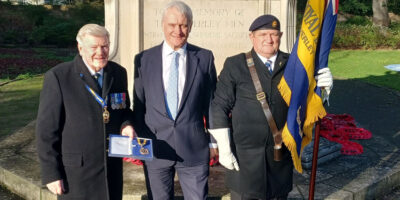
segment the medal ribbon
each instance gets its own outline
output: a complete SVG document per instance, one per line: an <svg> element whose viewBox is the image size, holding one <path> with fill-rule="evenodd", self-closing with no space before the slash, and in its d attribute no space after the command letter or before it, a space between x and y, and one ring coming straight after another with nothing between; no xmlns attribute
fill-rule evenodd
<svg viewBox="0 0 400 200"><path fill-rule="evenodd" d="M105 100L99 95L91 88L86 84L85 85L86 89L90 92L95 99L102 107L103 108L107 106L107 101ZM107 97L106 98L107 100Z"/></svg>
<svg viewBox="0 0 400 200"><path fill-rule="evenodd" d="M122 102L122 97L121 99L122 95L121 93L117 93L117 103L119 106Z"/></svg>

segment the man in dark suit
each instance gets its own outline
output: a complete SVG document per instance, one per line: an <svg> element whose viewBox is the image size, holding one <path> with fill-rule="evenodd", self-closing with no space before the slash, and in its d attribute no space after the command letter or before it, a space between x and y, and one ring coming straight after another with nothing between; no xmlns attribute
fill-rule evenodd
<svg viewBox="0 0 400 200"><path fill-rule="evenodd" d="M208 111L216 81L216 74L212 52L187 43L187 39L192 25L192 11L184 2L176 1L170 3L165 7L162 18L162 24L165 40L162 44L141 52L135 58L134 106L135 128L138 135L153 138L155 159L145 163L147 169L149 185L148 194L155 199L174 199L174 176L176 171L186 199L205 199L208 191L209 158L215 156L215 149L209 147L210 140L204 126L203 117L208 125Z"/></svg>
<svg viewBox="0 0 400 200"><path fill-rule="evenodd" d="M220 75L210 113L210 134L216 139L218 146L220 163L228 169L226 183L231 191L231 199L236 200L263 199L286 199L292 187L293 166L290 153L286 146L282 145L282 157L280 161L274 161L274 139L261 105L257 97L255 88L246 59L245 52L226 59L223 69ZM271 15L263 15L254 20L249 29L249 36L253 46L251 54L260 83L278 130L282 129L286 122L288 107L281 96L277 86L284 72L289 55L279 50L281 35L279 19ZM332 76L328 68L319 72L317 85L330 91L332 84ZM231 134L229 113L232 115L232 136ZM233 147L231 152L231 139L233 139Z"/></svg>
<svg viewBox="0 0 400 200"><path fill-rule="evenodd" d="M129 119L131 115L130 104L127 88L127 77L126 70L116 63L108 61L109 49L109 33L104 27L94 24L87 24L80 29L77 36L79 53L73 61L60 64L46 72L40 99L36 130L37 148L40 162L42 183L46 185L51 192L58 195L58 199L109 200L115 200L122 199L122 158L112 158L107 156L107 138L110 133L117 133L121 132L125 135L133 135L133 128Z"/></svg>

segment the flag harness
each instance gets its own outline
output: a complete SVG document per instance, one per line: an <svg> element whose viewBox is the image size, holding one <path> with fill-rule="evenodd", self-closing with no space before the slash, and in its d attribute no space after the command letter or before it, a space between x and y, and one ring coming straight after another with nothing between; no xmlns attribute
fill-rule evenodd
<svg viewBox="0 0 400 200"><path fill-rule="evenodd" d="M267 102L265 93L263 91L258 75L256 71L253 59L251 55L251 52L248 52L244 55L246 55L247 66L248 66L256 91L256 97L257 99L260 103L262 107L273 136L274 142L274 161L281 161L282 159L282 130L278 130L276 123L270 110Z"/></svg>

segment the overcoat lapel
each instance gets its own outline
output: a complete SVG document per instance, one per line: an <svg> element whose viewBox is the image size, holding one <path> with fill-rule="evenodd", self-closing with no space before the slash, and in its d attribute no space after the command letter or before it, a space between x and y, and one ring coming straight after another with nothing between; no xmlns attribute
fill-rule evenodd
<svg viewBox="0 0 400 200"><path fill-rule="evenodd" d="M162 71L162 45L164 44L160 44L157 49L155 49L153 57L156 59L151 59L149 62L149 66L151 66L151 69L147 70L147 73L151 73L146 76L147 77L153 77L153 79L149 81L152 86L153 84L152 90L155 89L152 93L155 101L157 101L154 105L157 109L163 113L167 113L166 106L164 89Z"/></svg>
<svg viewBox="0 0 400 200"><path fill-rule="evenodd" d="M182 95L181 101L177 115L179 115L180 112L186 100L190 90L193 84L194 79L195 81L195 76L197 71L199 60L199 59L196 55L196 51L193 51L190 44L188 44L187 47L187 56L186 75L185 84L184 89Z"/></svg>
<svg viewBox="0 0 400 200"><path fill-rule="evenodd" d="M259 75L259 78L262 79L262 77L266 77L270 78L271 76L271 75L266 66L261 60L258 56L254 50L253 48L252 51L252 55L254 62L256 70Z"/></svg>
<svg viewBox="0 0 400 200"><path fill-rule="evenodd" d="M75 70L78 74L77 75L81 77L81 80L83 80L83 84L86 84L91 88L98 94L102 94L100 92L100 87L99 87L97 82L96 81L91 75L89 71L83 61L81 56L79 55L77 55L74 60L74 64Z"/></svg>
<svg viewBox="0 0 400 200"><path fill-rule="evenodd" d="M284 53L283 53L279 51L278 54L278 56L275 62L273 73L273 75L277 74L279 71L283 70L284 66L286 65L287 59Z"/></svg>
<svg viewBox="0 0 400 200"><path fill-rule="evenodd" d="M114 72L112 67L108 65L103 69L103 79L102 96L103 100L108 94L110 90L114 80Z"/></svg>
<svg viewBox="0 0 400 200"><path fill-rule="evenodd" d="M252 56L258 73L265 75L267 77L271 78L277 75L279 71L281 71L285 65L286 63L286 62L283 57L284 54L279 51L277 57L276 62L275 60L274 67L272 73L273 74L270 74L267 68L255 52L253 48L252 51Z"/></svg>

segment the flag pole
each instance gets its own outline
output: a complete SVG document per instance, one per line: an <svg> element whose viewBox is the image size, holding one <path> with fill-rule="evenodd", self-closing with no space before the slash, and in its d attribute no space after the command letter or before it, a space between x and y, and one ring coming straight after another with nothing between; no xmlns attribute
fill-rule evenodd
<svg viewBox="0 0 400 200"><path fill-rule="evenodd" d="M314 200L315 183L317 167L318 163L317 164L319 145L319 141L320 133L319 135L320 129L321 120L320 117L316 123L314 141L313 154L312 163L312 167L310 180L309 191L309 196L308 200Z"/></svg>

